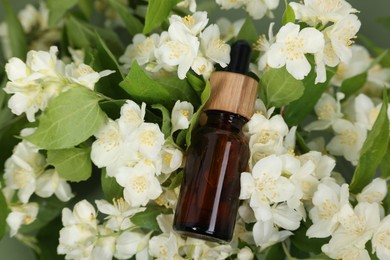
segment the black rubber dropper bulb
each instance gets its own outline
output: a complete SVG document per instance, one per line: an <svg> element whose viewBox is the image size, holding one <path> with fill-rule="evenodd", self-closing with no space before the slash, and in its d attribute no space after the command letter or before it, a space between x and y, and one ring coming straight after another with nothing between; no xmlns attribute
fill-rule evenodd
<svg viewBox="0 0 390 260"><path fill-rule="evenodd" d="M251 48L248 42L247 42L243 40L239 40L235 42L234 42L231 48L230 57L230 62L228 66L227 67L226 71L238 73L246 75L248 73L251 55Z"/></svg>

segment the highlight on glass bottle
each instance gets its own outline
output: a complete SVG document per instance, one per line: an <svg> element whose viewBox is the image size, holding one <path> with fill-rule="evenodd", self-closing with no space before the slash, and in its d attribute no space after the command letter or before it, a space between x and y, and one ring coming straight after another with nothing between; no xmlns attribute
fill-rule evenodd
<svg viewBox="0 0 390 260"><path fill-rule="evenodd" d="M249 150L248 143L241 129L252 115L257 94L257 80L247 76L251 53L250 45L244 41L237 41L232 45L231 54L231 62L225 71L214 72L210 79L211 93L210 98L204 109L207 119L205 124L193 131L191 145L188 149L185 170L174 218L173 228L179 233L188 236L223 243L228 242L232 239L239 205L240 183L240 173L246 171L249 157Z"/></svg>

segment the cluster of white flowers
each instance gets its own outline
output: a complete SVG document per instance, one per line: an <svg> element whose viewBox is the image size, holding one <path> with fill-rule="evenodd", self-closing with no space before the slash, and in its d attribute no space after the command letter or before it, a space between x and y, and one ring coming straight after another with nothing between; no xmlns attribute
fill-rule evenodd
<svg viewBox="0 0 390 260"><path fill-rule="evenodd" d="M297 79L301 80L310 72L311 66L305 55L310 54L314 55L317 75L315 83L326 82L326 71L325 66L335 67L341 62L348 63L353 55L350 47L359 29L361 24L356 15L352 14L357 12L344 0L325 1L319 0L306 0L302 4L294 3L289 4L294 10L296 19L300 22L306 23L309 27L306 27L301 30L299 24L288 23L282 27L274 38L271 33L268 41L263 35L258 42L258 49L263 53L263 57L259 59L258 66L260 70L264 70L267 66L274 68L279 68L285 66L288 72Z"/></svg>
<svg viewBox="0 0 390 260"><path fill-rule="evenodd" d="M44 2L40 2L39 9L30 4L28 4L18 13L18 17L24 31L32 40L29 44L31 49L38 50L48 50L50 46L59 41L61 35L61 31L59 27L49 27L48 24L49 11L46 6ZM6 23L0 23L0 44L3 50L4 57L7 59L11 58L12 54L11 48L9 40L9 34L12 32L8 32L8 27Z"/></svg>
<svg viewBox="0 0 390 260"><path fill-rule="evenodd" d="M314 108L317 116L317 120L312 122L305 127L305 130L311 131L332 128L335 135L326 146L326 150L333 155L342 156L354 165L356 165L358 161L361 149L369 131L372 127L378 115L382 105L381 102L373 103L377 101L362 93L356 96L350 98L345 106L341 106L340 102L344 97L343 93L337 91L335 99L330 93L323 93ZM390 119L390 107L387 112ZM325 147L320 147L319 150L323 151Z"/></svg>
<svg viewBox="0 0 390 260"><path fill-rule="evenodd" d="M194 14L183 17L176 15L172 15L169 19L170 25L168 29L160 34L153 34L147 37L142 34L135 35L133 39L133 43L128 46L124 54L120 57L119 61L124 63L124 69L129 69L135 60L140 65L145 67L147 71L155 72L162 71L172 72L177 70L177 74L180 79L184 79L190 68L197 74L208 78L214 69L214 64L217 63L224 68L230 61L230 46L221 40L219 27L214 23L206 27L208 22L207 12L195 12Z"/></svg>
<svg viewBox="0 0 390 260"><path fill-rule="evenodd" d="M310 219L313 221L313 225L308 229L307 234L310 237L322 238L331 236L330 242L322 246L322 251L332 258L337 259L371 259L365 247L367 242L371 239L373 252L381 259L388 259L390 256L390 251L388 248L390 236L388 222L388 217L384 219L384 211L381 203L387 193L387 185L384 179L376 178L359 193L356 197L357 205L353 207L349 201L349 195L348 184L344 184L340 185L334 182L324 182L319 185L313 197L313 207L309 212Z"/></svg>
<svg viewBox="0 0 390 260"><path fill-rule="evenodd" d="M266 15L272 18L273 18L273 14L272 11L276 9L279 5L279 0L233 0L235 1L229 0L216 0L216 2L221 8L222 9L233 9L244 8L252 18L257 20L262 18Z"/></svg>
<svg viewBox="0 0 390 260"><path fill-rule="evenodd" d="M10 212L7 217L7 223L10 228L10 235L13 236L17 234L21 225L27 225L33 222L37 216L39 208L37 203L29 202L31 197L34 193L40 197L45 198L51 197L54 194L60 201L68 201L73 197L70 186L64 179L60 177L55 168L46 168L46 158L39 152L40 148L25 140L23 140L15 146L12 156L6 160L5 165L4 176L5 186L1 189L5 196ZM30 135L36 129L27 128L22 130L21 136Z"/></svg>
<svg viewBox="0 0 390 260"><path fill-rule="evenodd" d="M118 184L124 187L124 199L133 207L140 206L144 206L151 200L157 199L163 192L160 182L166 181L170 174L182 166L183 153L180 149L176 147L170 139L164 139L164 135L157 124L144 122L145 108L145 104L138 106L135 102L128 100L121 108L121 116L115 120L109 119L108 123L102 127L95 135L97 139L92 145L91 158L95 165L99 167L106 167L107 175L111 177L115 177ZM172 131L188 128L193 112L193 108L190 103L177 101L172 111Z"/></svg>
<svg viewBox="0 0 390 260"><path fill-rule="evenodd" d="M6 72L9 80L6 85L4 91L12 95L9 100L8 105L12 112L17 115L26 114L28 120L31 122L35 121L35 116L37 112L42 111L46 108L50 100L72 87L82 86L93 90L95 85L100 78L109 75L115 71L105 70L99 73L94 71L91 67L83 63L74 63L66 64L61 60L57 58L58 48L52 45L49 52L43 51L35 51L33 50L28 52L26 62L14 57L9 60L5 67Z"/></svg>
<svg viewBox="0 0 390 260"><path fill-rule="evenodd" d="M57 248L57 253L66 255L66 259L97 259L108 260L114 257L118 259L128 259L136 255L139 257L146 252L145 249L150 235L144 233L131 222L130 218L139 212L142 212L146 208L133 208L122 199L117 199L111 204L104 200L96 200L95 202L99 211L107 216L101 225L97 219L97 213L94 207L86 200L82 200L75 205L72 212L69 208L64 208L62 212L62 222L64 226L60 231L59 244Z"/></svg>

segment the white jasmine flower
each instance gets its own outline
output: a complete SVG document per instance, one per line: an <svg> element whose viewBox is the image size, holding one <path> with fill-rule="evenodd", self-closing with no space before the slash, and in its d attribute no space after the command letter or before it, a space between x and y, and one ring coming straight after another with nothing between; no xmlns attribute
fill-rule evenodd
<svg viewBox="0 0 390 260"><path fill-rule="evenodd" d="M212 62L204 57L200 56L197 56L191 66L191 68L196 74L201 75L202 75L204 79L208 79L213 71L214 71L214 67L213 62Z"/></svg>
<svg viewBox="0 0 390 260"><path fill-rule="evenodd" d="M150 255L156 259L162 260L177 259L184 259L180 256L179 251L179 247L183 245L184 241L179 236L172 232L170 233L164 233L157 236L153 236L149 241L149 246L148 244L149 251L148 251Z"/></svg>
<svg viewBox="0 0 390 260"><path fill-rule="evenodd" d="M172 133L178 130L183 129L187 129L191 120L193 115L194 109L192 104L186 101L181 101L177 100L172 110L171 118L172 126Z"/></svg>
<svg viewBox="0 0 390 260"><path fill-rule="evenodd" d="M335 120L343 117L343 113L341 111L341 106L340 102L345 96L341 91L336 94L337 99L327 93L323 93L322 95L316 104L314 110L317 116L318 120L312 122L305 127L305 130L309 131L316 130L322 130L326 129L332 125Z"/></svg>
<svg viewBox="0 0 390 260"><path fill-rule="evenodd" d="M184 79L186 75L198 53L199 47L199 42L198 38L190 34L185 32L182 27L184 27L180 23L176 22L171 24L168 30L170 40L164 43L156 50L155 54L158 59L163 63L170 66L178 66L178 76L180 79Z"/></svg>
<svg viewBox="0 0 390 260"><path fill-rule="evenodd" d="M356 165L359 158L359 154L367 135L367 131L365 127L361 125L356 123L354 124L344 119L337 119L332 126L334 131L336 135L330 142L326 147L331 154L336 155L343 156L349 161L353 164Z"/></svg>
<svg viewBox="0 0 390 260"><path fill-rule="evenodd" d="M253 227L253 234L256 245L261 247L261 249L263 249L279 242L283 241L288 237L293 234L291 231L280 231L274 226L273 221L272 219L269 220L256 222L254 226Z"/></svg>
<svg viewBox="0 0 390 260"><path fill-rule="evenodd" d="M115 73L115 71L109 70L105 70L99 73L95 71L89 66L85 64L81 64L77 65L73 63L66 65L65 70L65 76L72 82L79 84L88 88L92 90L94 89L95 85L99 80L101 78L109 75L113 73Z"/></svg>
<svg viewBox="0 0 390 260"><path fill-rule="evenodd" d="M107 235L102 232L99 232L102 236L98 238L98 239L95 244L91 253L91 258L93 259L106 260L111 260L113 257L115 250L116 237Z"/></svg>
<svg viewBox="0 0 390 260"><path fill-rule="evenodd" d="M302 215L298 212L295 210L290 208L287 204L288 203L282 203L272 208L272 216L274 224L286 230L294 230L298 229L300 225L300 221L302 220Z"/></svg>
<svg viewBox="0 0 390 260"><path fill-rule="evenodd" d="M203 11L201 12L196 12L191 15L186 15L188 16L181 17L177 15L172 15L169 19L169 21L171 25L175 23L176 23L181 26L182 26L185 31L195 36L199 34L206 26L209 20L207 17L207 12Z"/></svg>
<svg viewBox="0 0 390 260"><path fill-rule="evenodd" d="M190 10L190 11L194 13L195 11L196 13L197 3L196 5L196 0L184 0L180 2L176 5L179 7L186 8Z"/></svg>
<svg viewBox="0 0 390 260"><path fill-rule="evenodd" d="M242 27L245 22L245 19L240 19L234 22L233 23L226 18L224 17L220 17L216 22L217 26L218 25L220 32L220 36L222 40L226 42L233 38L237 36Z"/></svg>
<svg viewBox="0 0 390 260"><path fill-rule="evenodd" d="M244 0L216 0L216 3L221 6L221 9L237 9L241 7L245 4L246 1Z"/></svg>
<svg viewBox="0 0 390 260"><path fill-rule="evenodd" d="M143 123L129 136L127 142L135 146L141 158L152 159L152 160L159 156L162 146L164 142L164 135L157 124L149 123Z"/></svg>
<svg viewBox="0 0 390 260"><path fill-rule="evenodd" d="M367 130L371 130L379 114L382 104L383 103L379 103L379 104L375 106L373 102L369 97L364 94L359 94L355 99L354 106L356 122L367 128ZM389 107L387 112L389 119L390 117L390 109Z"/></svg>
<svg viewBox="0 0 390 260"><path fill-rule="evenodd" d="M319 0L304 0L303 4L291 2L290 5L293 9L295 14L296 19L298 19L312 26L314 26L321 22L324 26L329 22L336 22L340 20L351 13L359 12L353 8L349 3L344 0L325 0L327 1Z"/></svg>
<svg viewBox="0 0 390 260"><path fill-rule="evenodd" d="M77 65L83 64L85 59L85 53L83 49L74 49L70 47L68 47L68 50L71 55L71 57L74 63Z"/></svg>
<svg viewBox="0 0 390 260"><path fill-rule="evenodd" d="M319 152L315 151L311 151L300 156L299 159L303 165L305 162L310 161L315 165L314 174L318 179L322 179L328 177L330 177L333 169L335 168L336 164L335 160L327 155L323 155Z"/></svg>
<svg viewBox="0 0 390 260"><path fill-rule="evenodd" d="M342 207L339 213L338 218L340 225L337 230L333 233L332 237L328 244L322 245L322 251L332 257L338 258L348 252L352 252L347 254L354 255L352 248L355 247L361 251L365 249L365 245L372 237L379 225L380 221L380 214L379 205L375 203L371 204L365 202L361 202L353 209L350 204L347 204ZM364 259L363 257L358 259Z"/></svg>
<svg viewBox="0 0 390 260"><path fill-rule="evenodd" d="M302 199L307 200L311 199L319 183L318 178L314 176L314 172L315 166L313 162L309 161L303 164L297 169L295 171L290 178L290 180L294 185L296 190L294 194L296 199ZM299 205L296 200L295 203L291 204L292 202L289 201L289 205L294 207L292 208L297 208Z"/></svg>
<svg viewBox="0 0 390 260"><path fill-rule="evenodd" d="M275 10L278 6L279 4L279 0L247 0L245 4L245 8L248 13L253 19L257 20L263 18L267 13L272 19L273 15L271 11L271 10Z"/></svg>
<svg viewBox="0 0 390 260"><path fill-rule="evenodd" d="M160 41L160 36L157 34L153 34L147 37L142 34L135 34L132 40L133 43L127 46L125 53L118 60L125 65L123 65L125 69L129 69L132 65L135 60L141 66L151 62L155 60L155 56L154 53Z"/></svg>
<svg viewBox="0 0 390 260"><path fill-rule="evenodd" d="M155 199L162 193L162 189L160 183L154 175L154 170L150 167L137 166L133 168L123 167L119 169L117 175L115 176L118 184L125 188L124 193L125 200L133 207L141 206L145 206L149 201Z"/></svg>
<svg viewBox="0 0 390 260"><path fill-rule="evenodd" d="M349 194L348 185L344 183L341 187L337 184L331 181L327 181L318 185L317 191L315 192L312 200L314 207L310 210L309 214L310 218L313 222L313 225L308 229L306 234L309 238L313 237L322 238L330 236L334 232L338 226L338 218L341 209L344 205L348 204Z"/></svg>
<svg viewBox="0 0 390 260"><path fill-rule="evenodd" d="M54 169L47 170L41 175L36 179L36 188L35 192L39 197L47 198L55 194L59 200L64 201L69 201L73 196L70 185L64 179L59 176L58 172Z"/></svg>
<svg viewBox="0 0 390 260"><path fill-rule="evenodd" d="M266 69L268 56L268 52L270 48L275 41L276 40L273 34L273 27L275 23L271 22L269 27L268 34L268 41L265 35L261 35L257 41L256 44L256 49L263 53L259 56L258 65L257 63L259 71L263 71Z"/></svg>
<svg viewBox="0 0 390 260"><path fill-rule="evenodd" d="M237 259L240 260L250 260L254 258L254 254L250 248L246 246L246 247L240 249L240 250L237 255Z"/></svg>
<svg viewBox="0 0 390 260"><path fill-rule="evenodd" d="M212 24L207 27L200 35L201 46L201 50L204 56L216 63L217 63L222 67L226 67L230 60L230 46L220 39L220 33L218 25Z"/></svg>
<svg viewBox="0 0 390 260"><path fill-rule="evenodd" d="M250 205L254 210L256 219L265 221L272 217L270 203L276 203L286 201L292 196L294 189L293 184L285 177L281 176L282 171L282 163L281 159L274 155L259 160L253 168L252 174L245 172L241 174L241 188L240 199L250 199Z"/></svg>
<svg viewBox="0 0 390 260"><path fill-rule="evenodd" d="M387 192L387 185L386 180L379 178L375 178L356 196L358 202L378 203L380 204L386 196Z"/></svg>
<svg viewBox="0 0 390 260"><path fill-rule="evenodd" d="M37 203L25 203L27 204L23 204L16 206L11 206L10 209L11 211L8 215L6 219L7 224L10 228L10 237L11 237L15 236L22 225L28 225L32 223L36 220L37 214L38 216L39 207Z"/></svg>
<svg viewBox="0 0 390 260"><path fill-rule="evenodd" d="M371 259L369 255L367 250L363 248L359 248L355 246L351 245L343 245L345 244L339 245L333 244L331 249L327 244L326 244L322 246L322 250L325 254L333 259L354 259L365 260L369 260Z"/></svg>
<svg viewBox="0 0 390 260"><path fill-rule="evenodd" d="M11 189L17 191L18 199L23 203L27 203L31 195L35 192L36 188L36 178L43 172L45 164L45 160L44 156L39 153L37 148L33 146L33 145L26 141L22 141L15 146L14 151L12 156L6 160L5 165L5 169L4 178L6 186Z"/></svg>
<svg viewBox="0 0 390 260"><path fill-rule="evenodd" d="M337 86L341 86L341 85L344 80L352 77L362 73L368 70L371 63L371 58L369 53L367 49L360 45L353 45L351 48L352 56L348 63L340 62L340 64L338 65L336 73L332 79L331 83Z"/></svg>
<svg viewBox="0 0 390 260"><path fill-rule="evenodd" d="M144 122L144 118L145 114L146 104L143 102L141 106L140 106L133 101L131 100L127 100L125 104L121 107L120 115L121 115L118 121L117 121L120 128L120 130L124 135L128 135L132 132Z"/></svg>
<svg viewBox="0 0 390 260"><path fill-rule="evenodd" d="M132 232L126 231L119 236L116 241L115 249L115 254L114 256L119 259L127 259L131 258L138 253L142 252L146 247L148 242L149 238L150 235L146 235L141 233L136 232Z"/></svg>
<svg viewBox="0 0 390 260"><path fill-rule="evenodd" d="M373 252L375 252L378 258L381 260L389 259L390 257L390 247L389 249L390 241L390 216L386 216L381 222L380 225L373 235L372 242Z"/></svg>
<svg viewBox="0 0 390 260"><path fill-rule="evenodd" d="M350 46L353 42L353 39L356 38L356 33L360 30L361 23L356 15L349 14L341 20L326 29L324 33L330 40L331 47L326 47L330 53L334 52L334 54L327 56L333 56L337 57L341 61L348 64L352 56L352 51Z"/></svg>
<svg viewBox="0 0 390 260"><path fill-rule="evenodd" d="M390 88L390 68L384 68L378 64L376 64L370 68L368 72L368 74L367 81L372 83L376 85L376 86L380 88L387 87L385 88Z"/></svg>
<svg viewBox="0 0 390 260"><path fill-rule="evenodd" d="M179 168L182 164L183 159L183 155L182 151L174 147L173 145L165 144L162 148L161 152L162 162L162 170L161 170L164 174L168 174L173 172Z"/></svg>
<svg viewBox="0 0 390 260"><path fill-rule="evenodd" d="M285 65L288 72L295 78L301 80L311 71L311 67L305 56L306 53L311 53L313 54L322 51L324 47L324 37L322 33L314 28L305 28L300 31L299 25L288 23L281 28L276 36L276 42L272 44L268 52L267 59L268 65L273 68L279 68Z"/></svg>
<svg viewBox="0 0 390 260"><path fill-rule="evenodd" d="M95 202L99 211L109 216L104 219L108 220L105 223L105 227L113 231L125 230L135 225L130 221L130 217L134 215L139 212L145 211L145 208L133 208L122 198L117 199L113 199L113 205L104 200L95 200Z"/></svg>
<svg viewBox="0 0 390 260"><path fill-rule="evenodd" d="M91 154L91 159L95 165L100 168L108 166L117 162L122 154L124 149L123 145L124 139L119 127L118 122L109 119L107 123L101 127L95 135L96 139L92 145ZM111 176L111 174L108 175Z"/></svg>
<svg viewBox="0 0 390 260"><path fill-rule="evenodd" d="M66 255L65 257L69 259L85 258L90 256L97 239L98 232L97 227L96 213L95 210L91 204L85 200L84 200L77 203L74 207L73 212L67 208L62 209L62 222L64 226L60 231L59 244L57 248L57 253Z"/></svg>

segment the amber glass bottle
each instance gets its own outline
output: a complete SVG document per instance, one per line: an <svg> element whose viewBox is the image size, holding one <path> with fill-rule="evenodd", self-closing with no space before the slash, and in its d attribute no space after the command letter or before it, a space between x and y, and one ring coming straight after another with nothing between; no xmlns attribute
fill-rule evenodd
<svg viewBox="0 0 390 260"><path fill-rule="evenodd" d="M247 141L241 129L252 115L257 91L257 81L245 75L248 70L251 50L249 44L243 41L239 41L232 45L231 61L226 71L222 71L213 73L210 80L211 90L210 98L204 109L207 119L205 124L194 131L188 151L184 176L174 217L174 229L179 233L184 235L224 243L232 239L239 204L240 184L240 173L246 170L248 162L249 152Z"/></svg>

